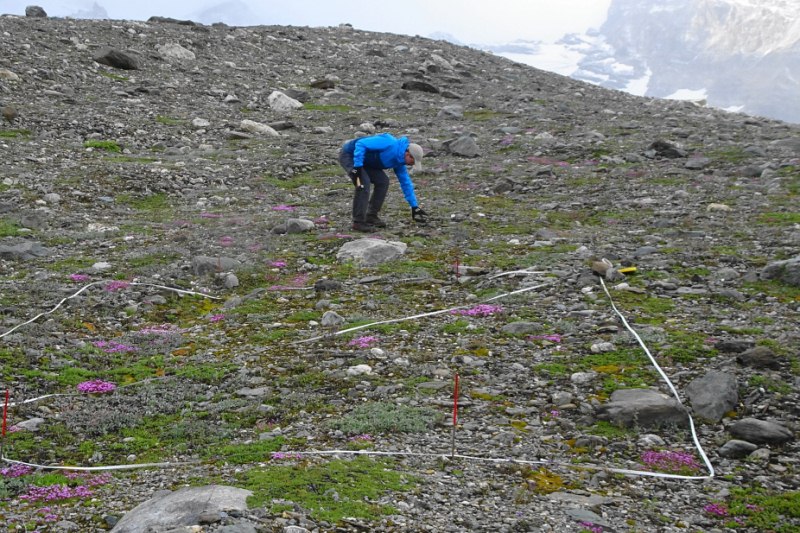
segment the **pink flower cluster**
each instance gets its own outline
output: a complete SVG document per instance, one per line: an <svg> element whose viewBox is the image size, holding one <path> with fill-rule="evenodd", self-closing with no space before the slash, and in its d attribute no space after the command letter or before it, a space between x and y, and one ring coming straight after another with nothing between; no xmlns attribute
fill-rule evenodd
<svg viewBox="0 0 800 533"><path fill-rule="evenodd" d="M92 344L107 353L130 352L136 351L138 349L136 347L130 346L113 341L97 341Z"/></svg>
<svg viewBox="0 0 800 533"><path fill-rule="evenodd" d="M539 335L529 336L528 339L533 341L534 340L542 340L557 343L561 343L562 339L561 335L557 334L548 334L544 335Z"/></svg>
<svg viewBox="0 0 800 533"><path fill-rule="evenodd" d="M705 506L704 511L709 514L721 517L726 517L729 513L727 508L724 504L718 503L713 503Z"/></svg>
<svg viewBox="0 0 800 533"><path fill-rule="evenodd" d="M122 290L127 288L131 285L129 282L116 280L117 281L112 281L106 284L105 290L109 292L114 292Z"/></svg>
<svg viewBox="0 0 800 533"><path fill-rule="evenodd" d="M25 465L17 464L13 464L12 466L5 468L0 469L0 476L10 478L16 478L24 476L29 474L33 471L32 467Z"/></svg>
<svg viewBox="0 0 800 533"><path fill-rule="evenodd" d="M274 260L267 262L268 266L275 268L282 268L287 266L287 262L283 260Z"/></svg>
<svg viewBox="0 0 800 533"><path fill-rule="evenodd" d="M60 518L55 514L50 507L43 507L38 510L38 514L41 515L44 522L55 522Z"/></svg>
<svg viewBox="0 0 800 533"><path fill-rule="evenodd" d="M116 384L107 381L99 380L90 380L78 384L77 389L79 392L96 394L103 393L110 393L116 389Z"/></svg>
<svg viewBox="0 0 800 533"><path fill-rule="evenodd" d="M91 276L84 274L75 273L70 275L70 279L73 281L78 282L84 282L89 280Z"/></svg>
<svg viewBox="0 0 800 533"><path fill-rule="evenodd" d="M273 211L294 211L296 208L292 206L282 204L278 205L277 205L272 208Z"/></svg>
<svg viewBox="0 0 800 533"><path fill-rule="evenodd" d="M455 309L451 311L451 314L465 316L471 316L480 317L489 316L503 311L502 306L485 304L481 304L469 309Z"/></svg>
<svg viewBox="0 0 800 533"><path fill-rule="evenodd" d="M295 276L290 285L273 285L269 287L269 290L275 291L284 290L289 290L304 286L307 282L310 275L302 273Z"/></svg>
<svg viewBox="0 0 800 533"><path fill-rule="evenodd" d="M360 434L362 435L357 435L349 438L348 440L350 441L357 442L365 442L363 441L369 442L373 441L373 437L371 435L367 434Z"/></svg>
<svg viewBox="0 0 800 533"><path fill-rule="evenodd" d="M92 496L92 492L88 487L84 486L71 487L63 484L41 487L30 487L27 492L19 496L19 499L33 502L46 501L44 502L64 500L74 498L84 498Z"/></svg>
<svg viewBox="0 0 800 533"><path fill-rule="evenodd" d="M273 452L271 455L272 460L295 459L302 458L302 455L298 453L284 452Z"/></svg>
<svg viewBox="0 0 800 533"><path fill-rule="evenodd" d="M603 527L587 521L584 521L580 522L581 527L582 526L587 530L592 533L602 533L603 531Z"/></svg>
<svg viewBox="0 0 800 533"><path fill-rule="evenodd" d="M378 338L374 336L364 336L353 339L348 342L348 346L353 346L359 348L369 348L373 345L378 342Z"/></svg>
<svg viewBox="0 0 800 533"><path fill-rule="evenodd" d="M694 456L687 453L667 450L661 451L654 451L650 450L642 454L642 461L647 468L651 470L670 473L694 472L700 470L701 466L696 460Z"/></svg>
<svg viewBox="0 0 800 533"><path fill-rule="evenodd" d="M223 314L217 314L213 315L208 319L212 322L219 322L225 319L225 315Z"/></svg>

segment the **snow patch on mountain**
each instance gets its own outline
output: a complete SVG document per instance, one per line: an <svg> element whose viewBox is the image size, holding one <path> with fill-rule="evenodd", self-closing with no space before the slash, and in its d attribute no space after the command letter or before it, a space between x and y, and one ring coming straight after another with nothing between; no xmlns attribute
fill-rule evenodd
<svg viewBox="0 0 800 533"><path fill-rule="evenodd" d="M800 4L800 0L613 0L606 20L600 28L583 34L570 34L553 43L527 43L527 51L511 51L501 46L476 46L520 62L609 88L644 96L698 100L705 100L711 106L800 123Z"/></svg>

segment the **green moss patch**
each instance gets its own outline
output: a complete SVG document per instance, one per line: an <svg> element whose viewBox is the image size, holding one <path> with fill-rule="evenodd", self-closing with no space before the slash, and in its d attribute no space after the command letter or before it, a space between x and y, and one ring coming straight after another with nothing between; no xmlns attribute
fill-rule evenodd
<svg viewBox="0 0 800 533"><path fill-rule="evenodd" d="M389 492L407 492L415 487L417 479L394 469L393 463L389 461L376 461L362 456L351 460L336 460L320 465L306 465L276 466L248 471L243 477L244 487L255 493L247 500L250 507L268 507L274 512L290 509L293 502L308 511L313 519L336 523L347 517L357 518L372 521L398 512L394 507L374 502Z"/></svg>

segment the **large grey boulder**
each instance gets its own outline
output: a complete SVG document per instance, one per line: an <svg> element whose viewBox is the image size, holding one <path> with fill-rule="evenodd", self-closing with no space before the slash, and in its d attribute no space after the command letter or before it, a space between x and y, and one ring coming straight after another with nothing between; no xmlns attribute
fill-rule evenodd
<svg viewBox="0 0 800 533"><path fill-rule="evenodd" d="M393 260L405 254L407 247L406 243L395 241L387 241L371 238L365 238L349 242L342 246L337 254L337 260L341 262L352 261L363 266L372 266Z"/></svg>
<svg viewBox="0 0 800 533"><path fill-rule="evenodd" d="M287 112L305 107L302 102L292 98L284 93L279 91L273 91L268 97L268 103L271 109L278 111Z"/></svg>
<svg viewBox="0 0 800 533"><path fill-rule="evenodd" d="M25 13L26 17L37 18L45 18L48 16L43 8L39 6L32 5L25 8Z"/></svg>
<svg viewBox="0 0 800 533"><path fill-rule="evenodd" d="M196 58L194 52L185 48L177 43L167 43L157 46L156 48L159 53L165 60L182 63L183 62L194 61Z"/></svg>
<svg viewBox="0 0 800 533"><path fill-rule="evenodd" d="M202 515L206 516L231 511L244 512L248 508L246 500L252 493L251 491L234 487L218 485L184 488L174 492L163 492L139 505L126 514L112 529L112 533L147 533L151 531L161 531L182 526L191 526L199 524Z"/></svg>
<svg viewBox="0 0 800 533"><path fill-rule="evenodd" d="M736 438L755 444L781 444L794 439L793 431L784 426L775 422L760 420L752 418L748 418L739 421L732 425L729 429L730 434Z"/></svg>
<svg viewBox="0 0 800 533"><path fill-rule="evenodd" d="M38 257L43 257L49 255L49 250L42 246L41 243L32 241L27 241L13 245L6 245L0 246L0 259L23 261L34 259Z"/></svg>
<svg viewBox="0 0 800 533"><path fill-rule="evenodd" d="M136 70L140 68L139 60L132 54L110 47L104 47L92 58L95 62L123 70Z"/></svg>
<svg viewBox="0 0 800 533"><path fill-rule="evenodd" d="M243 131L260 135L276 137L281 136L275 129L268 125L254 121L245 119L240 122L240 129Z"/></svg>
<svg viewBox="0 0 800 533"><path fill-rule="evenodd" d="M464 157L478 157L480 154L480 150L474 138L469 135L464 135L454 139L446 141L443 144L446 150L452 154Z"/></svg>
<svg viewBox="0 0 800 533"><path fill-rule="evenodd" d="M728 373L717 371L711 371L703 376L692 381L686 388L686 393L691 403L693 411L698 415L710 421L719 421L729 412L735 409L738 403L738 387L736 377Z"/></svg>
<svg viewBox="0 0 800 533"><path fill-rule="evenodd" d="M650 389L622 389L616 391L612 394L609 402L598 407L596 415L598 419L608 421L616 425L629 428L636 427L650 428L675 425L680 426L686 426L688 421L687 410L678 401L657 391Z"/></svg>
<svg viewBox="0 0 800 533"><path fill-rule="evenodd" d="M760 278L766 280L776 280L795 287L800 287L800 255L791 259L769 263L760 273Z"/></svg>

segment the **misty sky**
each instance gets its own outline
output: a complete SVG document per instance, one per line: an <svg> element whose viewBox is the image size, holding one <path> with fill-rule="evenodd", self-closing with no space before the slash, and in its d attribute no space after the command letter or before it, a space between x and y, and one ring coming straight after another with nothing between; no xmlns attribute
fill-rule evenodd
<svg viewBox="0 0 800 533"><path fill-rule="evenodd" d="M358 29L426 36L436 32L448 33L464 43L503 43L518 39L553 41L567 33L580 32L600 26L605 19L611 0L409 0L390 2L376 2L372 0L295 0L276 2L265 0L239 0L248 6L257 19L252 23L309 26L333 26L348 22ZM110 18L144 20L154 15L192 20L192 15L226 0L39 0L0 0L0 13L23 14L27 5L39 5L51 16L68 16L91 7L95 1L106 10Z"/></svg>

